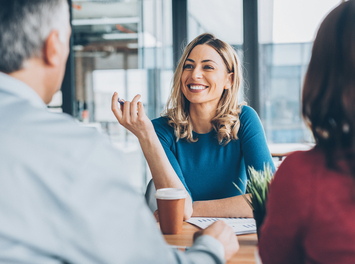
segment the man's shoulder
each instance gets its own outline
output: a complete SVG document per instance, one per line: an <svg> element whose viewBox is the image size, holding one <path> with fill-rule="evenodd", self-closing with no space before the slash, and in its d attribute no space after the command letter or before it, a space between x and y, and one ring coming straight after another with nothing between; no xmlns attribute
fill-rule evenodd
<svg viewBox="0 0 355 264"><path fill-rule="evenodd" d="M33 107L29 104L25 104L21 106L13 107L13 111L5 123L4 122L1 126L9 139L15 137L30 145L36 142L40 146L47 146L47 152L55 151L59 154L69 153L73 153L73 157L79 157L88 154L95 144L100 144L109 145L108 137L99 132L96 128L83 126L73 117L67 114L51 112L46 109Z"/></svg>

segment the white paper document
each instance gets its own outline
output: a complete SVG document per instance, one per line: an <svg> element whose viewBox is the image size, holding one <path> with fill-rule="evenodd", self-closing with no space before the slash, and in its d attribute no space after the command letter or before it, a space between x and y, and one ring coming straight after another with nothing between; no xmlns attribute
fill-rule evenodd
<svg viewBox="0 0 355 264"><path fill-rule="evenodd" d="M247 234L256 233L256 223L254 219L252 218L211 218L191 217L190 219L185 222L187 222L197 226L203 229L204 229L216 221L221 220L225 221L228 225L232 227L236 235Z"/></svg>

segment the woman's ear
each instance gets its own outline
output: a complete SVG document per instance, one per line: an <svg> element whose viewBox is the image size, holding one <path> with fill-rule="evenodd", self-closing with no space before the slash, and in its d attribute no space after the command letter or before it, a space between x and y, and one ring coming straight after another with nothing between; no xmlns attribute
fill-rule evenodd
<svg viewBox="0 0 355 264"><path fill-rule="evenodd" d="M231 88L233 84L234 74L233 72L229 73L228 72L227 79L224 89L229 89Z"/></svg>

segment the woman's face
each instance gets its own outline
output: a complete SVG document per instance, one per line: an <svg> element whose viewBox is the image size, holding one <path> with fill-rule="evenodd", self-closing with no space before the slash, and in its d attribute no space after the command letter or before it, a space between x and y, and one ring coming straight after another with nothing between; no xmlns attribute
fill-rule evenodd
<svg viewBox="0 0 355 264"><path fill-rule="evenodd" d="M193 48L185 62L183 72L181 78L181 90L191 105L196 104L209 104L214 107L217 107L219 101L224 90L231 88L232 77L233 73L228 73L222 58L213 48L208 45L198 45Z"/></svg>

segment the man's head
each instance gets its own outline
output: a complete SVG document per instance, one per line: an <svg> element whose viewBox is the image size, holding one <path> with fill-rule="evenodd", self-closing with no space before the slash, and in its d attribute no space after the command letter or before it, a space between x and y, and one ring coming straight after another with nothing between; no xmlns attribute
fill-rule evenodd
<svg viewBox="0 0 355 264"><path fill-rule="evenodd" d="M37 91L45 102L49 103L54 93L60 86L64 74L66 61L69 51L69 38L70 34L69 11L67 0L12 0L10 1L0 0L0 71L17 77L19 72L28 79L26 74L30 71L44 73L39 76L31 76L37 78L43 77L43 81L41 91Z"/></svg>

